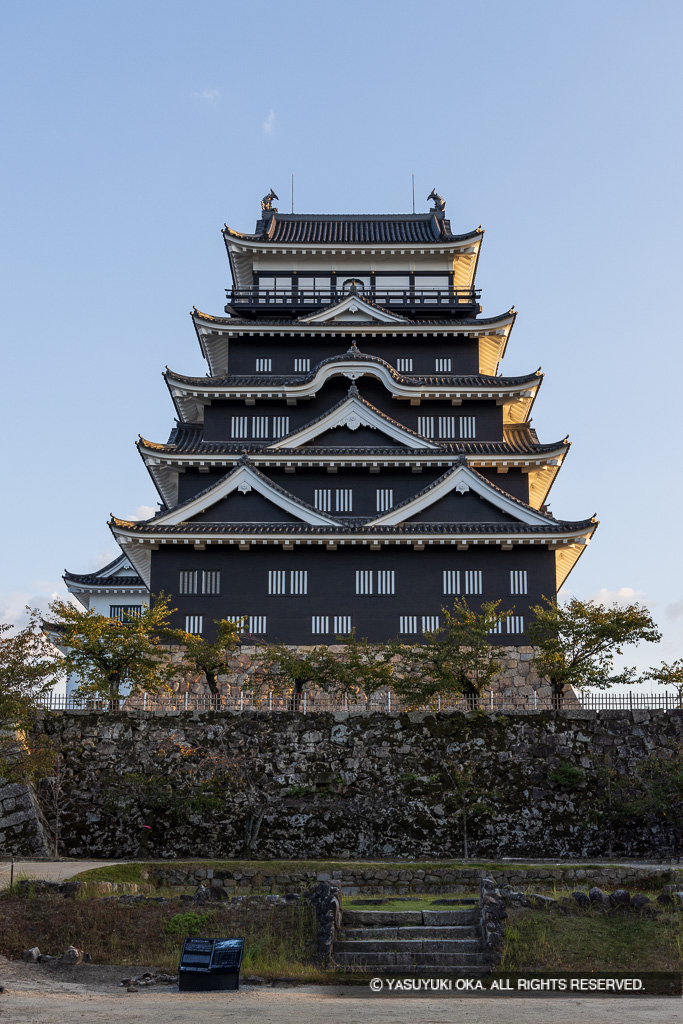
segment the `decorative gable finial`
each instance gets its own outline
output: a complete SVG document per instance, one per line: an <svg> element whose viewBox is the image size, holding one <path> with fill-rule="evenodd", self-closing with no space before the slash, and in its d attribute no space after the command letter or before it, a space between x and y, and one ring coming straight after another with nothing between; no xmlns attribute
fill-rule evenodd
<svg viewBox="0 0 683 1024"><path fill-rule="evenodd" d="M271 188L269 192L261 201L261 208L262 212L271 212L275 213L279 210L272 205L273 200L278 200L279 198L272 188Z"/></svg>
<svg viewBox="0 0 683 1024"><path fill-rule="evenodd" d="M355 383L350 385L348 392L348 397L360 397L360 394L358 388Z"/></svg>
<svg viewBox="0 0 683 1024"><path fill-rule="evenodd" d="M357 356L361 354L357 346L355 339L354 339L350 347L346 350L346 355L351 356Z"/></svg>
<svg viewBox="0 0 683 1024"><path fill-rule="evenodd" d="M240 457L236 465L243 465L250 464L250 460L248 452L246 449L243 449Z"/></svg>
<svg viewBox="0 0 683 1024"><path fill-rule="evenodd" d="M434 187L426 199L435 201L432 211L441 213L445 212L446 202L444 198L436 192Z"/></svg>

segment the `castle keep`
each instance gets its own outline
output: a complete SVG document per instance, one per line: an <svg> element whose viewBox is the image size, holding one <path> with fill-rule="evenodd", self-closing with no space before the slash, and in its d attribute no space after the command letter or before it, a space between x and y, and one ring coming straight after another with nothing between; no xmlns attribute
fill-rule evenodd
<svg viewBox="0 0 683 1024"><path fill-rule="evenodd" d="M178 420L166 444L140 438L138 448L162 500L159 513L143 523L112 518L110 525L123 557L91 578L67 573L66 584L80 596L106 592L106 574L149 592L171 594L178 627L211 637L217 619L246 617L245 634L293 644L329 643L352 630L377 641L399 636L415 641L438 625L442 607L462 595L472 607L493 599L512 613L493 640L505 645L524 645L531 606L556 594L595 531L595 519L567 523L551 516L544 503L569 448L567 440L541 444L528 419L543 378L539 371L509 378L498 373L517 313L483 317L475 281L483 229L453 234L442 197L433 191L428 213L404 215L281 215L268 194L253 234L223 229L233 282L222 317L193 310L192 318L208 371L205 377L189 377L170 369L164 374ZM123 589L110 607L135 607Z"/></svg>

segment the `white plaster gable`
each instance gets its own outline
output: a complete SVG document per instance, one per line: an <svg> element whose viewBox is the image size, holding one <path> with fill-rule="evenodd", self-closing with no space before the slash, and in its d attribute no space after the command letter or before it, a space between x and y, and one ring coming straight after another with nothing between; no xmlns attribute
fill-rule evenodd
<svg viewBox="0 0 683 1024"><path fill-rule="evenodd" d="M294 496L282 491L247 464L243 464L238 466L209 489L189 501L154 520L154 525L173 525L185 522L204 512L223 499L234 493L241 494L256 492L280 508L309 525L339 525L335 519L303 504Z"/></svg>
<svg viewBox="0 0 683 1024"><path fill-rule="evenodd" d="M406 521L452 492L459 494L474 492L506 514L527 525L548 525L548 517L509 497L488 482L485 478L464 464L460 464L447 472L430 488L403 505L377 517L369 525L395 525Z"/></svg>
<svg viewBox="0 0 683 1024"><path fill-rule="evenodd" d="M298 318L296 322L309 324L340 321L346 322L385 323L397 323L404 324L409 322L406 318L366 301L359 294L350 294L337 303L319 312Z"/></svg>
<svg viewBox="0 0 683 1024"><path fill-rule="evenodd" d="M435 449L439 447L431 441L386 418L375 408L356 394L349 397L322 417L292 434L269 445L267 450L276 450L284 448L296 448L306 444L316 437L336 427L345 427L352 431L362 426L376 430L403 446L414 449Z"/></svg>

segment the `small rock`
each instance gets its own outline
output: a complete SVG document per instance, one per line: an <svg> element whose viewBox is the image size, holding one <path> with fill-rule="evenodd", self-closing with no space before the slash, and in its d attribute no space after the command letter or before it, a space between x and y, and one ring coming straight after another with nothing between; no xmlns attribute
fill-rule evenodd
<svg viewBox="0 0 683 1024"><path fill-rule="evenodd" d="M669 905L673 904L674 900L671 894L667 893L660 893L657 897L657 902L664 905Z"/></svg>
<svg viewBox="0 0 683 1024"><path fill-rule="evenodd" d="M121 981L120 985L125 987L131 985L134 981L130 978L126 978Z"/></svg>
<svg viewBox="0 0 683 1024"><path fill-rule="evenodd" d="M248 984L257 985L261 985L266 984L264 980L261 976L249 975L246 980Z"/></svg>
<svg viewBox="0 0 683 1024"><path fill-rule="evenodd" d="M139 990L135 985L131 984L129 986L128 984L126 991L130 993L137 993Z"/></svg>
<svg viewBox="0 0 683 1024"><path fill-rule="evenodd" d="M22 953L22 961L29 963L37 963L41 955L38 946L30 948Z"/></svg>
<svg viewBox="0 0 683 1024"><path fill-rule="evenodd" d="M620 906L625 906L629 904L631 899L630 894L626 889L619 889L612 892L610 895L611 902L615 905Z"/></svg>
<svg viewBox="0 0 683 1024"><path fill-rule="evenodd" d="M642 894L638 894L632 898L631 902L631 906L637 910L640 910L647 906L651 904L651 900L646 895Z"/></svg>
<svg viewBox="0 0 683 1024"><path fill-rule="evenodd" d="M4 986L0 985L0 994L5 992L6 990Z"/></svg>
<svg viewBox="0 0 683 1024"><path fill-rule="evenodd" d="M57 958L53 956L45 954L41 954L38 958L38 962L43 963L52 962Z"/></svg>
<svg viewBox="0 0 683 1024"><path fill-rule="evenodd" d="M581 909L587 908L590 904L590 899L584 892L580 891L575 891L570 894Z"/></svg>
<svg viewBox="0 0 683 1024"><path fill-rule="evenodd" d="M70 945L61 957L62 962L66 964L75 964L82 963L85 957L85 955L83 951L71 945Z"/></svg>
<svg viewBox="0 0 683 1024"><path fill-rule="evenodd" d="M594 887L590 889L588 896L591 904L602 907L609 906L610 903L609 896L598 887Z"/></svg>

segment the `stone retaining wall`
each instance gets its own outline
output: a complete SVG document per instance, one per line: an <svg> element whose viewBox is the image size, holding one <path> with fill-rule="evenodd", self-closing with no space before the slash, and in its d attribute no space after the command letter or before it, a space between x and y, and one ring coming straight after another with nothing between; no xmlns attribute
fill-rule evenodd
<svg viewBox="0 0 683 1024"><path fill-rule="evenodd" d="M33 787L0 779L0 853L5 855L28 854L43 857L50 855L50 840Z"/></svg>
<svg viewBox="0 0 683 1024"><path fill-rule="evenodd" d="M509 885L520 888L535 886L541 888L587 887L596 886L611 888L630 886L659 887L683 879L683 869L674 872L668 868L652 868L604 866L578 867L548 867L464 868L435 865L424 868L369 865L357 864L325 870L310 869L269 872L266 863L258 866L237 866L233 869L212 869L199 866L177 867L155 865L149 869L150 880L158 885L184 887L207 885L226 889L231 894L243 894L251 892L301 893L317 882L326 882L339 887L343 896L382 894L406 895L411 894L478 893L481 879L489 878L497 885Z"/></svg>
<svg viewBox="0 0 683 1024"><path fill-rule="evenodd" d="M501 671L486 690L504 696L532 696L536 693L540 701L553 697L549 683L539 676L533 664L534 648L530 646L501 646L499 650L501 659ZM220 692L226 695L238 696L242 690L247 691L258 685L262 664L259 647L244 645L230 657L227 663L227 672L218 676ZM175 693L182 695L187 693L191 696L205 696L210 692L202 673L182 672L173 680L172 687ZM345 649L344 645L325 645L333 653L342 657ZM291 650L304 654L314 650L313 646L290 646ZM172 649L171 660L178 664L181 658L180 648ZM568 689L569 699L574 693Z"/></svg>
<svg viewBox="0 0 683 1024"><path fill-rule="evenodd" d="M662 771L670 763L679 774L683 731L683 711L568 711L523 715L448 712L368 715L231 712L160 713L133 711L125 713L45 712L36 727L55 740L65 759L65 780L61 808L62 849L67 856L159 859L204 857L251 860L442 860L462 858L466 820L469 856L483 861L512 857L678 859L683 847L683 811L677 798L663 808L646 798L637 813L626 806L641 764L655 756Z"/></svg>

